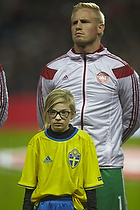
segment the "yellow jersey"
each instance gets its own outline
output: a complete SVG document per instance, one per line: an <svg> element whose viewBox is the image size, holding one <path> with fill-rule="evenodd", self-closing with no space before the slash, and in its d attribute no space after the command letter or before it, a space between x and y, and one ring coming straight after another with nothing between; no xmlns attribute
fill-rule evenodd
<svg viewBox="0 0 140 210"><path fill-rule="evenodd" d="M72 195L74 206L77 209L83 209L81 202L86 202L86 195L85 190L94 189L103 186L103 183L100 172L94 143L90 136L85 131L75 128L74 132L69 137L64 139L54 138L48 135L48 131L42 131L35 135L30 141L28 145L25 161L21 178L17 185L30 189L34 189L31 199L32 202L39 202L40 199L46 196L51 195L59 196Z"/></svg>

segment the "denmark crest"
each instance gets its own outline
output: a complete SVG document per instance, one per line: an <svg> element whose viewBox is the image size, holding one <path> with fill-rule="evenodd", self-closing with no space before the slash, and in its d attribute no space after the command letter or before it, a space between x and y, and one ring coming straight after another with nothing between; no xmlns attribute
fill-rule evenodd
<svg viewBox="0 0 140 210"><path fill-rule="evenodd" d="M97 79L99 83L106 84L109 80L109 75L104 72L100 72L97 76Z"/></svg>
<svg viewBox="0 0 140 210"><path fill-rule="evenodd" d="M81 154L79 153L77 149L74 149L70 152L69 152L68 156L68 160L71 167L72 168L73 168L77 167L79 163L81 158Z"/></svg>

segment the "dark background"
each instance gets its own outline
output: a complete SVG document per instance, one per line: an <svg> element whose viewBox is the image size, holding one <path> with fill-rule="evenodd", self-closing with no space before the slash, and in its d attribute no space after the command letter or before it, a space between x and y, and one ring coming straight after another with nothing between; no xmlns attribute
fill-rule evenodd
<svg viewBox="0 0 140 210"><path fill-rule="evenodd" d="M65 53L74 45L71 38L70 21L71 12L74 5L80 1L68 0L0 0L0 61L6 73L9 94L29 92L36 92L37 85L39 77L41 71L48 62ZM140 52L139 54L140 46L140 0L95 0L93 2L99 5L106 18L106 28L101 42L111 52L117 55L126 61L140 74Z"/></svg>

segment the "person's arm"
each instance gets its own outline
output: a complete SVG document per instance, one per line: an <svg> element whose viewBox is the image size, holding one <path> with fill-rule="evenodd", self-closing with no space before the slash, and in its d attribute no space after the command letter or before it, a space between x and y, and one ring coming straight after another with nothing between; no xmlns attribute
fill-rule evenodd
<svg viewBox="0 0 140 210"><path fill-rule="evenodd" d="M57 70L49 68L46 65L45 67L42 71L40 75L40 76L37 88L37 113L38 123L41 129L43 129L44 124L42 119L42 115L44 107L44 103L45 99L49 93L53 90L53 78L55 74L57 71Z"/></svg>
<svg viewBox="0 0 140 210"><path fill-rule="evenodd" d="M96 189L91 189L93 190L86 190L87 200L87 210L97 210L97 204L96 193Z"/></svg>
<svg viewBox="0 0 140 210"><path fill-rule="evenodd" d="M0 129L5 121L6 121L8 113L8 94L6 82L5 72L3 70L1 64L0 65Z"/></svg>
<svg viewBox="0 0 140 210"><path fill-rule="evenodd" d="M120 102L122 109L122 128L123 126L122 135L122 144L133 135L136 130L140 127L140 93L139 76L128 64L124 66L113 70L113 71L115 75L118 80L119 88L119 96Z"/></svg>
<svg viewBox="0 0 140 210"><path fill-rule="evenodd" d="M23 187L24 187L25 191L25 195L23 205L23 210L32 210L33 205L31 201L32 194L35 189L37 185L38 179L37 180L38 174L38 159L37 150L36 152L37 147L34 144L35 141L36 143L36 136L37 135L33 136L28 145L25 159L23 168L21 177L18 183L18 186Z"/></svg>
<svg viewBox="0 0 140 210"><path fill-rule="evenodd" d="M25 194L23 204L23 210L33 210L34 205L31 201L31 196L33 192L33 190L31 189L25 189Z"/></svg>

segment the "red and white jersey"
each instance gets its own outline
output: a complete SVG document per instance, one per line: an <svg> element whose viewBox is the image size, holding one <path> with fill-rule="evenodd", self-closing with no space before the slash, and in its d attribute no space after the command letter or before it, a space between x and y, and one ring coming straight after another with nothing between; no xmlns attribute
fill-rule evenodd
<svg viewBox="0 0 140 210"><path fill-rule="evenodd" d="M67 89L71 91L75 98L76 104L76 116L73 121L73 125L89 133L95 144L100 168L118 168L123 167L123 159L124 159L121 146L140 126L140 106L139 99L140 101L139 79L138 74L124 61L118 57L110 53L107 49L100 45L100 47L96 52L88 54L76 54L73 48L64 55L54 60L45 66L41 73L38 85L37 94L37 110L38 120L40 127L43 127L42 117L42 113L46 96L54 89L61 88Z"/></svg>
<svg viewBox="0 0 140 210"><path fill-rule="evenodd" d="M6 121L8 113L8 94L6 82L5 72L3 70L1 64L0 65L0 129L5 121Z"/></svg>

